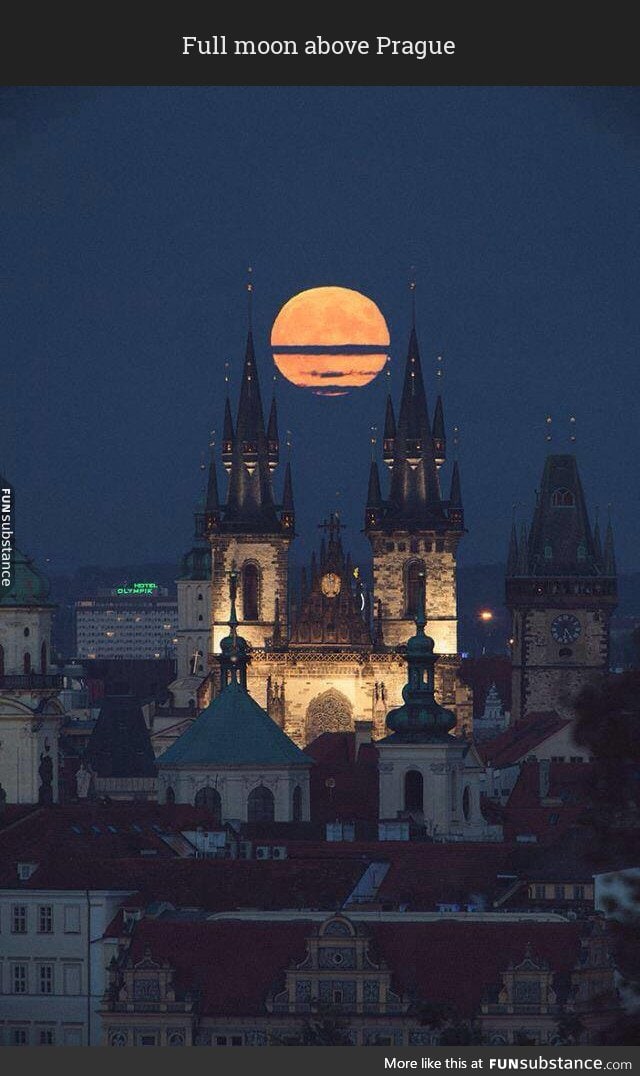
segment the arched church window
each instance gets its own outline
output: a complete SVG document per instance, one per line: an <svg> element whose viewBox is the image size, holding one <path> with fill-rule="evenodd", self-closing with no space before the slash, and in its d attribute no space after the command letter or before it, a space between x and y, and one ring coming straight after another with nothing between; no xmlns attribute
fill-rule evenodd
<svg viewBox="0 0 640 1076"><path fill-rule="evenodd" d="M242 590L243 620L248 621L254 621L259 619L259 570L256 564L249 562L243 566L242 573Z"/></svg>
<svg viewBox="0 0 640 1076"><path fill-rule="evenodd" d="M175 792L171 786L166 789L165 800L166 804L171 805L175 804Z"/></svg>
<svg viewBox="0 0 640 1076"><path fill-rule="evenodd" d="M194 803L196 807L205 809L212 815L215 822L219 823L221 819L221 798L219 792L210 786L199 790L196 794Z"/></svg>
<svg viewBox="0 0 640 1076"><path fill-rule="evenodd" d="M199 593L197 597L198 602L199 601L203 601L203 597L202 593Z"/></svg>
<svg viewBox="0 0 640 1076"><path fill-rule="evenodd" d="M299 823L302 819L302 790L300 786L296 786L294 789L292 799L292 820Z"/></svg>
<svg viewBox="0 0 640 1076"><path fill-rule="evenodd" d="M463 814L466 821L470 821L471 811L471 795L469 786L468 785L464 787L462 802Z"/></svg>
<svg viewBox="0 0 640 1076"><path fill-rule="evenodd" d="M414 560L409 563L406 572L406 616L415 617L419 611L421 600L423 602L425 574L424 562L420 560Z"/></svg>
<svg viewBox="0 0 640 1076"><path fill-rule="evenodd" d="M421 772L414 770L410 770L405 774L404 785L404 806L405 810L423 810L423 778Z"/></svg>
<svg viewBox="0 0 640 1076"><path fill-rule="evenodd" d="M23 633L23 634L25 638L29 637L30 633L30 631L29 627L25 627Z"/></svg>
<svg viewBox="0 0 640 1076"><path fill-rule="evenodd" d="M275 814L275 803L273 794L271 790L261 785L252 790L248 797L247 804L247 814L249 822L258 822L273 821Z"/></svg>
<svg viewBox="0 0 640 1076"><path fill-rule="evenodd" d="M47 673L47 652L46 641L43 641L41 648L40 657L40 671L43 676Z"/></svg>
<svg viewBox="0 0 640 1076"><path fill-rule="evenodd" d="M29 675L31 672L31 656L28 651L24 653L23 664L23 670L25 675Z"/></svg>
<svg viewBox="0 0 640 1076"><path fill-rule="evenodd" d="M573 507L575 503L575 499L573 493L565 488L561 487L554 490L552 494L552 506L557 507Z"/></svg>

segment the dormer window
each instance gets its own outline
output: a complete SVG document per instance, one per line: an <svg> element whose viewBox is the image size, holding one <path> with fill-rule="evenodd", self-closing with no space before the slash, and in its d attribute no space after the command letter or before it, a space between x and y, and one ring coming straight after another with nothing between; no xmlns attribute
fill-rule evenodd
<svg viewBox="0 0 640 1076"><path fill-rule="evenodd" d="M570 490L561 487L553 491L551 500L552 500L552 507L575 507L575 500L574 495Z"/></svg>

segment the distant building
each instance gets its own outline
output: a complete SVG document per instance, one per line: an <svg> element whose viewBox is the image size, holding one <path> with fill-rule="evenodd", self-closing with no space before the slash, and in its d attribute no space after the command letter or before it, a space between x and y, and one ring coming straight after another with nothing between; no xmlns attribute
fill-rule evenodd
<svg viewBox="0 0 640 1076"><path fill-rule="evenodd" d="M575 456L551 454L546 459L530 532L523 526L519 537L512 526L506 575L506 603L512 613L512 721L518 722L532 713L552 710L571 716L573 701L582 687L609 670L609 624L617 602L617 577L612 527L608 524L603 546L597 521L592 531Z"/></svg>
<svg viewBox="0 0 640 1076"><path fill-rule="evenodd" d="M177 644L178 604L154 583L135 582L112 589L108 594L79 600L76 604L76 649L79 659L165 659L175 657Z"/></svg>

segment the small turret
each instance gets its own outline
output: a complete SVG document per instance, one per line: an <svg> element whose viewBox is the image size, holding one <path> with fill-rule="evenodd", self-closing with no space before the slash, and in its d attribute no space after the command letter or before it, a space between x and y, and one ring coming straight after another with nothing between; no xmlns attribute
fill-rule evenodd
<svg viewBox="0 0 640 1076"><path fill-rule="evenodd" d="M443 465L446 459L446 441L442 399L440 394L437 399L434 414L432 434L433 438L434 460L438 469Z"/></svg>
<svg viewBox="0 0 640 1076"><path fill-rule="evenodd" d="M450 522L456 526L463 528L464 524L464 514L462 502L460 477L458 463L456 459L453 467L450 491L448 515Z"/></svg>
<svg viewBox="0 0 640 1076"><path fill-rule="evenodd" d="M395 446L396 428L395 417L390 393L387 398L383 440L383 458L384 462L390 469L393 467Z"/></svg>
<svg viewBox="0 0 640 1076"><path fill-rule="evenodd" d="M382 499L379 474L376 460L371 461L365 516L365 527L377 527L380 523L382 512Z"/></svg>
<svg viewBox="0 0 640 1076"><path fill-rule="evenodd" d="M291 468L290 461L287 461L285 473L283 492L282 506L280 514L280 519L283 529L293 535L295 523L295 516L293 494Z"/></svg>
<svg viewBox="0 0 640 1076"><path fill-rule="evenodd" d="M222 446L222 457L224 469L228 474L231 470L233 457L234 441L234 430L229 397L227 396L225 403L225 407Z"/></svg>
<svg viewBox="0 0 640 1076"><path fill-rule="evenodd" d="M268 422L267 433L267 449L269 470L273 472L278 464L279 460L279 446L278 429L276 400L274 395L272 400Z"/></svg>

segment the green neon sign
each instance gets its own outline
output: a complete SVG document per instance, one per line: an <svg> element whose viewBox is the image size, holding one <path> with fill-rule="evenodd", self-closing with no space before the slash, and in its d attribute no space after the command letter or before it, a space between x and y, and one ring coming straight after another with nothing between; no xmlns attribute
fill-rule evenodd
<svg viewBox="0 0 640 1076"><path fill-rule="evenodd" d="M128 595L151 594L158 590L158 584L154 582L139 581L126 586L123 586L116 588L116 594L121 595Z"/></svg>

